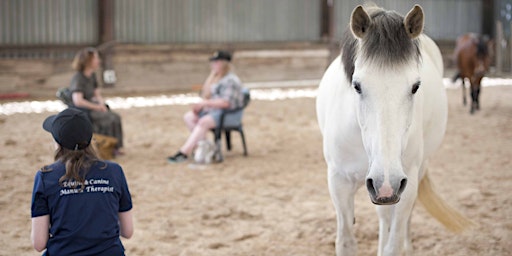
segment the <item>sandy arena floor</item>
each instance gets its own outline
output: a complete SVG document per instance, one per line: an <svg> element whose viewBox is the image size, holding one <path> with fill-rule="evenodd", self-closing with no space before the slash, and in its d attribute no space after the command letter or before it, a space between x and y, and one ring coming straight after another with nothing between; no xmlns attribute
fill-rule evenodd
<svg viewBox="0 0 512 256"><path fill-rule="evenodd" d="M196 166L190 163L171 165L164 160L166 156L174 152L186 137L187 132L181 118L188 106L168 106L120 110L125 128L127 155L116 160L124 167L133 198L136 230L132 240L123 240L128 255L334 255L335 216L326 185L326 167L321 150L321 138L316 121L314 99L304 99L277 101L253 101L246 113L245 124L250 156L242 157L239 137L234 135L234 151L226 154L225 163L205 166ZM415 255L512 255L512 87L488 87L483 89L481 97L482 110L475 115L469 115L468 107L462 107L459 90L449 90L449 118L447 134L442 147L431 160L431 176L443 197L478 224L476 228L460 235L449 233L418 204L413 213L412 232ZM39 255L30 247L30 201L34 175L37 169L52 160L52 138L39 127L47 114L16 114L0 118L0 255ZM378 236L378 220L364 188L357 193L355 228L360 255L376 255Z"/></svg>

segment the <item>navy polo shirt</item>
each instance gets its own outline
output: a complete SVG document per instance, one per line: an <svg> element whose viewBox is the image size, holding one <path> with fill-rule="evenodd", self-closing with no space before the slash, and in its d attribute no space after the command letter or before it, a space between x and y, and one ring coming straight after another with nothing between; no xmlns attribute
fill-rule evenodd
<svg viewBox="0 0 512 256"><path fill-rule="evenodd" d="M59 255L124 255L124 248L119 237L120 233L118 213L130 210L132 206L131 196L128 187L122 168L116 163L107 161L94 163L86 175L84 191L80 191L80 186L74 187L74 181L65 181L60 185L59 180L65 173L65 165L61 162L56 162L48 167L52 169L46 172L38 171L35 177L31 208L32 217L50 215L50 237L48 241L46 254L50 256Z"/></svg>

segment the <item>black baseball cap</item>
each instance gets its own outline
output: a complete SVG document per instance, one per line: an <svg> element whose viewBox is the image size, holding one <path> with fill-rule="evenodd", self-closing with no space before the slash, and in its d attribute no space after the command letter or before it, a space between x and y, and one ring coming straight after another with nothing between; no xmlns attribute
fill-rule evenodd
<svg viewBox="0 0 512 256"><path fill-rule="evenodd" d="M93 133L92 125L86 113L77 109L69 108L64 110L56 115L49 116L43 123L43 129L51 133L56 142L63 147L70 150L82 150L88 147L91 141Z"/></svg>
<svg viewBox="0 0 512 256"><path fill-rule="evenodd" d="M231 53L227 51L219 50L220 51L215 51L211 57L209 59L210 61L221 60L225 60L229 62L230 62L232 58L232 54Z"/></svg>

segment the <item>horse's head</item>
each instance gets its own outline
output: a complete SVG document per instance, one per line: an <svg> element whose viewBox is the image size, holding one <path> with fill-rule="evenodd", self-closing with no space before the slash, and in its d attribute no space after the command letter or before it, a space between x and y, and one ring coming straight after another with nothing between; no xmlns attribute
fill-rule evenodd
<svg viewBox="0 0 512 256"><path fill-rule="evenodd" d="M483 36L478 36L476 44L476 57L474 73L475 81L471 81L471 83L479 83L482 78L489 69L492 57L494 56L493 41L486 35L481 35Z"/></svg>
<svg viewBox="0 0 512 256"><path fill-rule="evenodd" d="M421 59L417 37L422 33L424 18L423 12L420 6L416 5L405 18L394 12L372 7L365 9L361 6L356 7L352 13L350 27L352 35L348 34L342 43L343 47L342 59L344 64L347 77L351 82L356 100L357 116L362 135L364 146L369 158L369 169L366 179L366 183L372 202L376 204L393 204L398 202L407 182L406 170L404 170L402 157L408 144L409 136L415 113L414 108L417 95L421 93L420 68Z"/></svg>

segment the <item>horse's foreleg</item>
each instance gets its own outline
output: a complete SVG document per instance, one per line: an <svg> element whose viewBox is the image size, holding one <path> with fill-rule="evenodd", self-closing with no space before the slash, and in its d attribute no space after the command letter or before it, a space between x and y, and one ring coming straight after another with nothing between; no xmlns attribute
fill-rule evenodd
<svg viewBox="0 0 512 256"><path fill-rule="evenodd" d="M477 110L479 110L478 98L479 94L479 87L478 89L474 88L472 88L471 91L472 102L470 112L472 114Z"/></svg>
<svg viewBox="0 0 512 256"><path fill-rule="evenodd" d="M411 226L412 210L410 216L409 214L409 219L407 223L406 235L404 243L404 247L405 255L412 255L413 253L412 239L410 230L411 228Z"/></svg>
<svg viewBox="0 0 512 256"><path fill-rule="evenodd" d="M336 253L338 256L347 255L357 255L357 243L353 233L354 215L354 195L357 188L355 183L349 180L346 176L331 170L328 170L328 182L330 195L336 211L337 217Z"/></svg>
<svg viewBox="0 0 512 256"><path fill-rule="evenodd" d="M409 230L409 224L410 218L412 211L417 195L418 183L410 180L407 184L407 186L401 197L400 202L395 205L393 210L393 214L391 221L389 236L387 243L384 248L383 255L388 256L400 255L404 250L407 256L412 253L412 248L403 248L406 247L407 241L405 240L410 239L408 234Z"/></svg>
<svg viewBox="0 0 512 256"><path fill-rule="evenodd" d="M379 218L379 237L378 252L378 256L382 256L384 248L388 241L392 216L393 216L393 212L394 206L390 205L385 205L383 206L376 206L377 211Z"/></svg>
<svg viewBox="0 0 512 256"><path fill-rule="evenodd" d="M390 227L392 219L395 206L376 206L379 217L379 237L378 256L384 255L384 248L388 242L389 238L390 231ZM412 255L412 241L410 235L410 223L412 214L410 214L409 219L406 230L404 242L404 247L405 255Z"/></svg>
<svg viewBox="0 0 512 256"><path fill-rule="evenodd" d="M475 90L476 107L476 110L480 110L479 103L479 97L481 84L480 86L479 84Z"/></svg>
<svg viewBox="0 0 512 256"><path fill-rule="evenodd" d="M472 114L477 110L479 110L479 98L481 77L479 78L474 78L471 82L471 94L472 102L470 112Z"/></svg>
<svg viewBox="0 0 512 256"><path fill-rule="evenodd" d="M465 81L463 80L465 80L462 76L462 86L461 84L462 89L463 105L465 106L467 105L466 94Z"/></svg>

